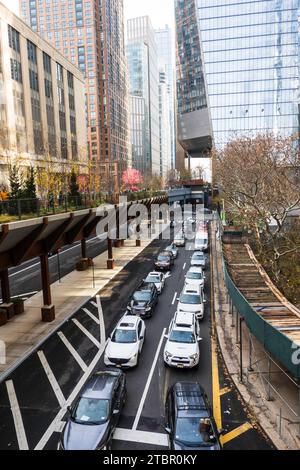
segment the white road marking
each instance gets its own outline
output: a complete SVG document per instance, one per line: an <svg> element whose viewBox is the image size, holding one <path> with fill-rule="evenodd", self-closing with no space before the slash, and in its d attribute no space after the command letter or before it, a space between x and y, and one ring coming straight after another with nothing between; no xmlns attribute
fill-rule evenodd
<svg viewBox="0 0 300 470"><path fill-rule="evenodd" d="M90 302L91 304L92 305L97 308L98 308L98 304L96 302L92 301Z"/></svg>
<svg viewBox="0 0 300 470"><path fill-rule="evenodd" d="M96 299L98 309L100 328L100 342L102 343L106 341L106 335L104 319L103 311L100 296L98 295L97 294Z"/></svg>
<svg viewBox="0 0 300 470"><path fill-rule="evenodd" d="M101 348L99 347L101 346L99 342L77 319L72 319L73 323L90 339L90 341L94 343L97 348Z"/></svg>
<svg viewBox="0 0 300 470"><path fill-rule="evenodd" d="M65 405L66 400L58 383L48 362L43 351L38 351L38 356L40 360L46 374L51 386L60 406L61 407Z"/></svg>
<svg viewBox="0 0 300 470"><path fill-rule="evenodd" d="M175 292L172 302L172 305L174 305L176 301L178 294L179 293Z"/></svg>
<svg viewBox="0 0 300 470"><path fill-rule="evenodd" d="M186 263L184 263L183 268L184 271L186 267Z"/></svg>
<svg viewBox="0 0 300 470"><path fill-rule="evenodd" d="M16 433L17 438L20 451L21 450L29 450L28 442L27 439L24 426L22 417L15 391L14 385L12 380L6 381L7 392L13 417Z"/></svg>
<svg viewBox="0 0 300 470"><path fill-rule="evenodd" d="M152 379L159 356L161 348L163 343L164 337L166 333L166 329L164 329L154 358L152 365L144 391L141 400L136 416L133 426L132 430L136 430L138 425L143 408L148 392Z"/></svg>
<svg viewBox="0 0 300 470"><path fill-rule="evenodd" d="M57 424L55 431L55 432L62 433L63 430L66 424L66 422L62 421L58 423Z"/></svg>
<svg viewBox="0 0 300 470"><path fill-rule="evenodd" d="M100 321L88 310L89 309L83 308L83 310L93 321L99 325L100 325Z"/></svg>
<svg viewBox="0 0 300 470"><path fill-rule="evenodd" d="M167 279L171 277L171 272L169 272L165 274L164 278Z"/></svg>
<svg viewBox="0 0 300 470"><path fill-rule="evenodd" d="M59 423L63 418L67 410L67 407L71 405L78 394L95 368L97 364L102 356L106 347L106 343L102 344L100 349L97 353L92 362L80 380L77 384L69 398L67 400L63 407L57 414L48 428L45 432L36 446L34 450L42 450L45 446L56 429Z"/></svg>
<svg viewBox="0 0 300 470"><path fill-rule="evenodd" d="M156 445L164 447L168 447L168 439L166 435L161 433L156 433L148 432L133 430L117 428L115 431L113 438L115 440L123 441L140 443L152 445Z"/></svg>
<svg viewBox="0 0 300 470"><path fill-rule="evenodd" d="M57 332L58 335L66 347L79 365L84 372L87 370L87 366L80 356L68 340L62 332Z"/></svg>

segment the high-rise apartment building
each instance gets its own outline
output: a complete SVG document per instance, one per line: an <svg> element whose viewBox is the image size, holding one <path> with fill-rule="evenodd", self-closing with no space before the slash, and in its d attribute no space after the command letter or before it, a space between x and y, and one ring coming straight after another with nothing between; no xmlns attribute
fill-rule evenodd
<svg viewBox="0 0 300 470"><path fill-rule="evenodd" d="M194 158L206 158L212 145L212 132L208 101L205 73L203 62L196 4L196 0L175 0L176 37L177 49L177 123L178 141L189 157Z"/></svg>
<svg viewBox="0 0 300 470"><path fill-rule="evenodd" d="M82 112L85 102L84 96L85 92L84 78L81 72L59 52L44 40L8 9L0 3L0 172L1 184L7 183L9 165L17 163L19 167L32 165L36 167L43 165L48 156L53 165L57 165L61 170L62 166L71 168L73 162L86 163L87 138L86 134L85 117Z"/></svg>
<svg viewBox="0 0 300 470"><path fill-rule="evenodd" d="M66 57L79 67L85 75L86 81L86 108L81 111L86 114L88 130L89 157L95 167L95 171L100 172L102 190L113 191L118 191L122 173L127 167L130 156L129 150L128 105L128 87L125 51L123 0L101 0L97 1L77 0L20 0L21 15L28 24L43 37L49 41Z"/></svg>
<svg viewBox="0 0 300 470"><path fill-rule="evenodd" d="M276 134L291 135L298 132L299 75L299 22L300 4L299 0L231 0L225 2L221 0L196 0L198 22L200 31L214 135L216 143L225 143L234 136L240 134L272 132Z"/></svg>
<svg viewBox="0 0 300 470"><path fill-rule="evenodd" d="M130 95L144 99L144 103L143 107L145 116L143 125L144 129L143 141L145 145L142 155L137 155L137 151L133 148L133 166L143 172L143 176L160 175L160 155L159 132L159 74L157 49L154 30L151 24L149 17L145 16L128 20L127 30L128 34L127 39L127 57L129 69ZM131 130L132 140L134 143L137 139L133 136L134 130L134 125ZM136 108L132 107L133 115ZM131 120L135 120L134 115Z"/></svg>
<svg viewBox="0 0 300 470"><path fill-rule="evenodd" d="M161 70L159 76L159 116L160 158L160 176L166 179L168 175L168 171L171 169L171 162L170 158L171 152L171 137L170 114L170 101L169 97L170 93L170 88L168 84L166 73Z"/></svg>
<svg viewBox="0 0 300 470"><path fill-rule="evenodd" d="M176 81L175 65L176 59L173 34L171 29L167 24L164 28L155 30L155 37L157 45L158 54L159 70L166 74L166 83L168 88L169 104L169 124L170 146L170 154L168 157L169 161L168 164L170 168L175 168L176 142L175 108L175 79Z"/></svg>

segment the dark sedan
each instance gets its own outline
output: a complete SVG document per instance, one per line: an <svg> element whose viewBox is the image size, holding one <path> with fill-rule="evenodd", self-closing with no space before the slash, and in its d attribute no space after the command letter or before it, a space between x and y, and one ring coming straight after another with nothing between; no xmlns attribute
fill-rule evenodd
<svg viewBox="0 0 300 470"><path fill-rule="evenodd" d="M191 451L198 450L221 450L219 438L223 431L218 431L213 417L213 413L207 395L201 386L197 383L186 383L176 383L169 391L166 402L166 431L169 437L169 446L171 450L187 450Z"/></svg>
<svg viewBox="0 0 300 470"><path fill-rule="evenodd" d="M152 317L155 307L158 301L158 292L155 284L149 283L143 283L138 290L134 292L127 307L129 312L133 315L138 315L144 318L148 318Z"/></svg>
<svg viewBox="0 0 300 470"><path fill-rule="evenodd" d="M166 251L164 251L158 255L155 265L156 269L164 271L169 271L174 264L174 260L170 252Z"/></svg>
<svg viewBox="0 0 300 470"><path fill-rule="evenodd" d="M118 370L110 370L103 372L99 372L92 376L83 389L73 406L69 408L69 416L61 437L58 450L107 450L111 448L111 442L113 434L118 423L121 412L126 396L126 383L125 374Z"/></svg>

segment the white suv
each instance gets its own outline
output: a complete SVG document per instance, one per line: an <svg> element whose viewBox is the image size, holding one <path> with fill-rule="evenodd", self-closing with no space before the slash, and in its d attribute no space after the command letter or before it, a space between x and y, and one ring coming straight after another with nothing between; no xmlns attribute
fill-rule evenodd
<svg viewBox="0 0 300 470"><path fill-rule="evenodd" d="M200 358L200 353L199 342L202 340L199 336L199 330L193 314L184 313L186 314L177 313L172 321L170 325L169 332L166 336L167 340L164 351L164 361L167 366L178 368L186 368L190 369L198 366Z"/></svg>
<svg viewBox="0 0 300 470"><path fill-rule="evenodd" d="M120 368L129 368L136 367L139 361L139 357L144 344L146 330L144 321L138 316L134 316L126 315L119 323L110 338L105 351L104 362L106 366L114 366Z"/></svg>
<svg viewBox="0 0 300 470"><path fill-rule="evenodd" d="M206 302L204 299L202 287L196 284L187 284L184 288L178 300L179 300L177 311L180 312L186 312L191 313L195 315L197 320L203 320L204 316L204 305Z"/></svg>
<svg viewBox="0 0 300 470"><path fill-rule="evenodd" d="M188 285L197 285L201 287L203 290L204 286L205 276L203 273L203 269L200 267L191 267L187 273L185 277L185 284Z"/></svg>

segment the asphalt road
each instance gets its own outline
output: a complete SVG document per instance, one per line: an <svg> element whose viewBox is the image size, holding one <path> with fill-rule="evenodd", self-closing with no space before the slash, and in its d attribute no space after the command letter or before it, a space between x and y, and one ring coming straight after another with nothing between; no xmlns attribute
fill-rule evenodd
<svg viewBox="0 0 300 470"><path fill-rule="evenodd" d="M12 297L21 296L24 298L28 298L42 289L39 258L35 258L9 270L11 293ZM62 278L74 270L76 264L81 258L81 243L76 243L72 245L64 247L58 255L54 255L49 258L49 266L51 283L56 282L59 278L59 269ZM99 240L98 238L92 238L87 241L87 256L93 258L107 250L107 243ZM58 257L59 255L59 264L58 261Z"/></svg>
<svg viewBox="0 0 300 470"><path fill-rule="evenodd" d="M17 368L6 381L0 384L0 449L56 449L60 433L66 418L65 408L73 401L91 372L103 368L103 349L108 336L124 313L129 297L134 289L153 267L153 259L167 242L156 240L150 245L101 291L100 296L103 312L105 328L101 330L99 299L92 299L43 344L40 351L34 353ZM113 444L113 449L126 450L166 450L166 437L164 431L164 403L169 386L178 381L199 381L206 390L212 401L212 361L210 303L210 277L208 268L206 282L206 305L205 318L201 325L201 357L199 369L193 371L166 369L163 363L164 329L168 327L176 309L176 298L183 288L185 274L189 267L191 252L180 248L180 253L162 294L153 318L146 322L146 340L138 368L127 372L127 399ZM272 444L257 426L252 426L251 416L235 389L225 369L221 354L218 354L218 374L221 388L227 387L228 393L222 394L221 407L223 426L232 437L224 446L224 449L272 449ZM75 249L71 257L69 252L64 255L69 265L74 264ZM245 433L239 430L246 422L249 428Z"/></svg>

